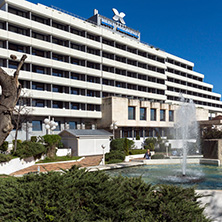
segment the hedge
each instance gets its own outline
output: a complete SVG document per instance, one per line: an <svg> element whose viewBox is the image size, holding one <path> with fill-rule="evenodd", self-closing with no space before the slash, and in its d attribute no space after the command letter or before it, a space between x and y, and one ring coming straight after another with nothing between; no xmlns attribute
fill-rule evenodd
<svg viewBox="0 0 222 222"><path fill-rule="evenodd" d="M112 178L102 171L88 172L84 169L79 170L77 167L74 167L62 174L58 172L52 172L36 175L32 174L17 178L13 177L0 179L0 186L1 190L0 201L0 221L9 222L14 222L23 221L21 222L58 221L63 222L68 221L89 222L94 221L103 222L117 222L121 221L134 222L176 222L181 221L185 222L196 221L206 222L210 221L204 216L203 212L204 208L200 207L198 200L200 196L196 194L194 188L185 189L180 187L165 185L153 186L142 181L142 178L125 178L121 176Z"/></svg>

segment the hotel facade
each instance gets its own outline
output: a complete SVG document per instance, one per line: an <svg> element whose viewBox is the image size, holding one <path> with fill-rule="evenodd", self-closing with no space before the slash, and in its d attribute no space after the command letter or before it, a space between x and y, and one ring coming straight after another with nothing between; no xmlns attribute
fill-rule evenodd
<svg viewBox="0 0 222 222"><path fill-rule="evenodd" d="M24 90L29 93L25 103L31 111L28 120L25 124L28 128L21 127L19 138L24 139L36 135L44 135L46 132L44 118L54 119L58 124L55 132L59 132L64 129L93 128L103 128L108 129L113 124L118 126L118 137L153 136L158 132L163 135L166 128L173 127L176 120L175 113L180 103L180 93L187 99L192 99L197 107L197 120L206 120L217 115L222 112L221 95L212 91L213 85L204 82L204 75L194 71L194 64L191 62L166 52L140 41L140 32L130 28L118 21L113 20L100 15L98 11L94 9L94 15L88 19L83 19L55 7L50 7L40 4L34 4L24 0L0 0L0 66L8 73L12 74L17 66L18 62L10 60L10 55L14 54L19 58L24 54L28 55L19 77ZM12 141L14 131L7 139Z"/></svg>

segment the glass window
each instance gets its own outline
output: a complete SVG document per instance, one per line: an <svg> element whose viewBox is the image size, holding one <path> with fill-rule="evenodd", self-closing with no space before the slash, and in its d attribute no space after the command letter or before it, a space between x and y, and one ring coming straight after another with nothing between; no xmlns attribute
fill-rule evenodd
<svg viewBox="0 0 222 222"><path fill-rule="evenodd" d="M76 129L76 122L72 121L70 121L69 124L69 129Z"/></svg>
<svg viewBox="0 0 222 222"><path fill-rule="evenodd" d="M32 121L32 130L35 131L42 131L42 121Z"/></svg>
<svg viewBox="0 0 222 222"><path fill-rule="evenodd" d="M173 110L169 110L169 121L172 122L174 121L174 111Z"/></svg>
<svg viewBox="0 0 222 222"><path fill-rule="evenodd" d="M165 121L165 110L160 110L160 121Z"/></svg>
<svg viewBox="0 0 222 222"><path fill-rule="evenodd" d="M35 107L44 107L44 100L33 99L32 102L32 106Z"/></svg>
<svg viewBox="0 0 222 222"><path fill-rule="evenodd" d="M140 108L140 120L146 120L146 108Z"/></svg>
<svg viewBox="0 0 222 222"><path fill-rule="evenodd" d="M128 119L131 120L135 120L135 107L128 107Z"/></svg>
<svg viewBox="0 0 222 222"><path fill-rule="evenodd" d="M151 109L150 112L150 120L152 121L156 121L156 109Z"/></svg>
<svg viewBox="0 0 222 222"><path fill-rule="evenodd" d="M71 103L71 109L78 110L79 110L79 104L77 103Z"/></svg>
<svg viewBox="0 0 222 222"><path fill-rule="evenodd" d="M71 94L78 95L79 95L79 89L75 88L71 88Z"/></svg>
<svg viewBox="0 0 222 222"><path fill-rule="evenodd" d="M33 82L32 85L32 89L36 90L40 90L43 91L44 89L44 84L42 83Z"/></svg>

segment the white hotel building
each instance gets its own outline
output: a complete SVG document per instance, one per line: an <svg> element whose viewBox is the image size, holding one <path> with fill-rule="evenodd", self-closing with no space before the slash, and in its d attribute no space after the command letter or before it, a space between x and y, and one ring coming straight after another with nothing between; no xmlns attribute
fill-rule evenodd
<svg viewBox="0 0 222 222"><path fill-rule="evenodd" d="M80 18L62 10L40 4L34 4L24 0L0 0L0 65L10 74L17 66L17 62L10 60L10 55L15 54L19 58L25 53L28 57L20 73L20 81L24 89L28 89L31 96L27 105L33 108L30 117L30 126L29 137L33 135L45 134L44 119L49 117L59 123L57 131L67 128L73 129L83 126L88 128L94 125L99 128L108 128L113 121L119 126L119 136L135 137L135 131L144 136L152 135L154 128L162 129L173 126L175 120L174 113L178 106L172 104L179 104L179 94L182 93L184 97L192 99L199 108L199 119L205 120L212 115L222 112L222 103L219 99L222 95L212 92L213 85L203 82L204 75L193 70L193 63L144 43L140 41L140 32L127 27L119 22L114 21L101 15L95 10L93 16L86 20ZM19 136L24 139L25 135L22 128Z"/></svg>

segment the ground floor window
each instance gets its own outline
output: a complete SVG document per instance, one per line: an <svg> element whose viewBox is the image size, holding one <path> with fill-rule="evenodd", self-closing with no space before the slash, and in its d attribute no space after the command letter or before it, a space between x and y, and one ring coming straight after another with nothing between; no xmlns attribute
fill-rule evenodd
<svg viewBox="0 0 222 222"><path fill-rule="evenodd" d="M76 122L72 121L70 121L69 124L69 129L76 129Z"/></svg>
<svg viewBox="0 0 222 222"><path fill-rule="evenodd" d="M32 121L32 130L35 131L42 131L42 121Z"/></svg>

